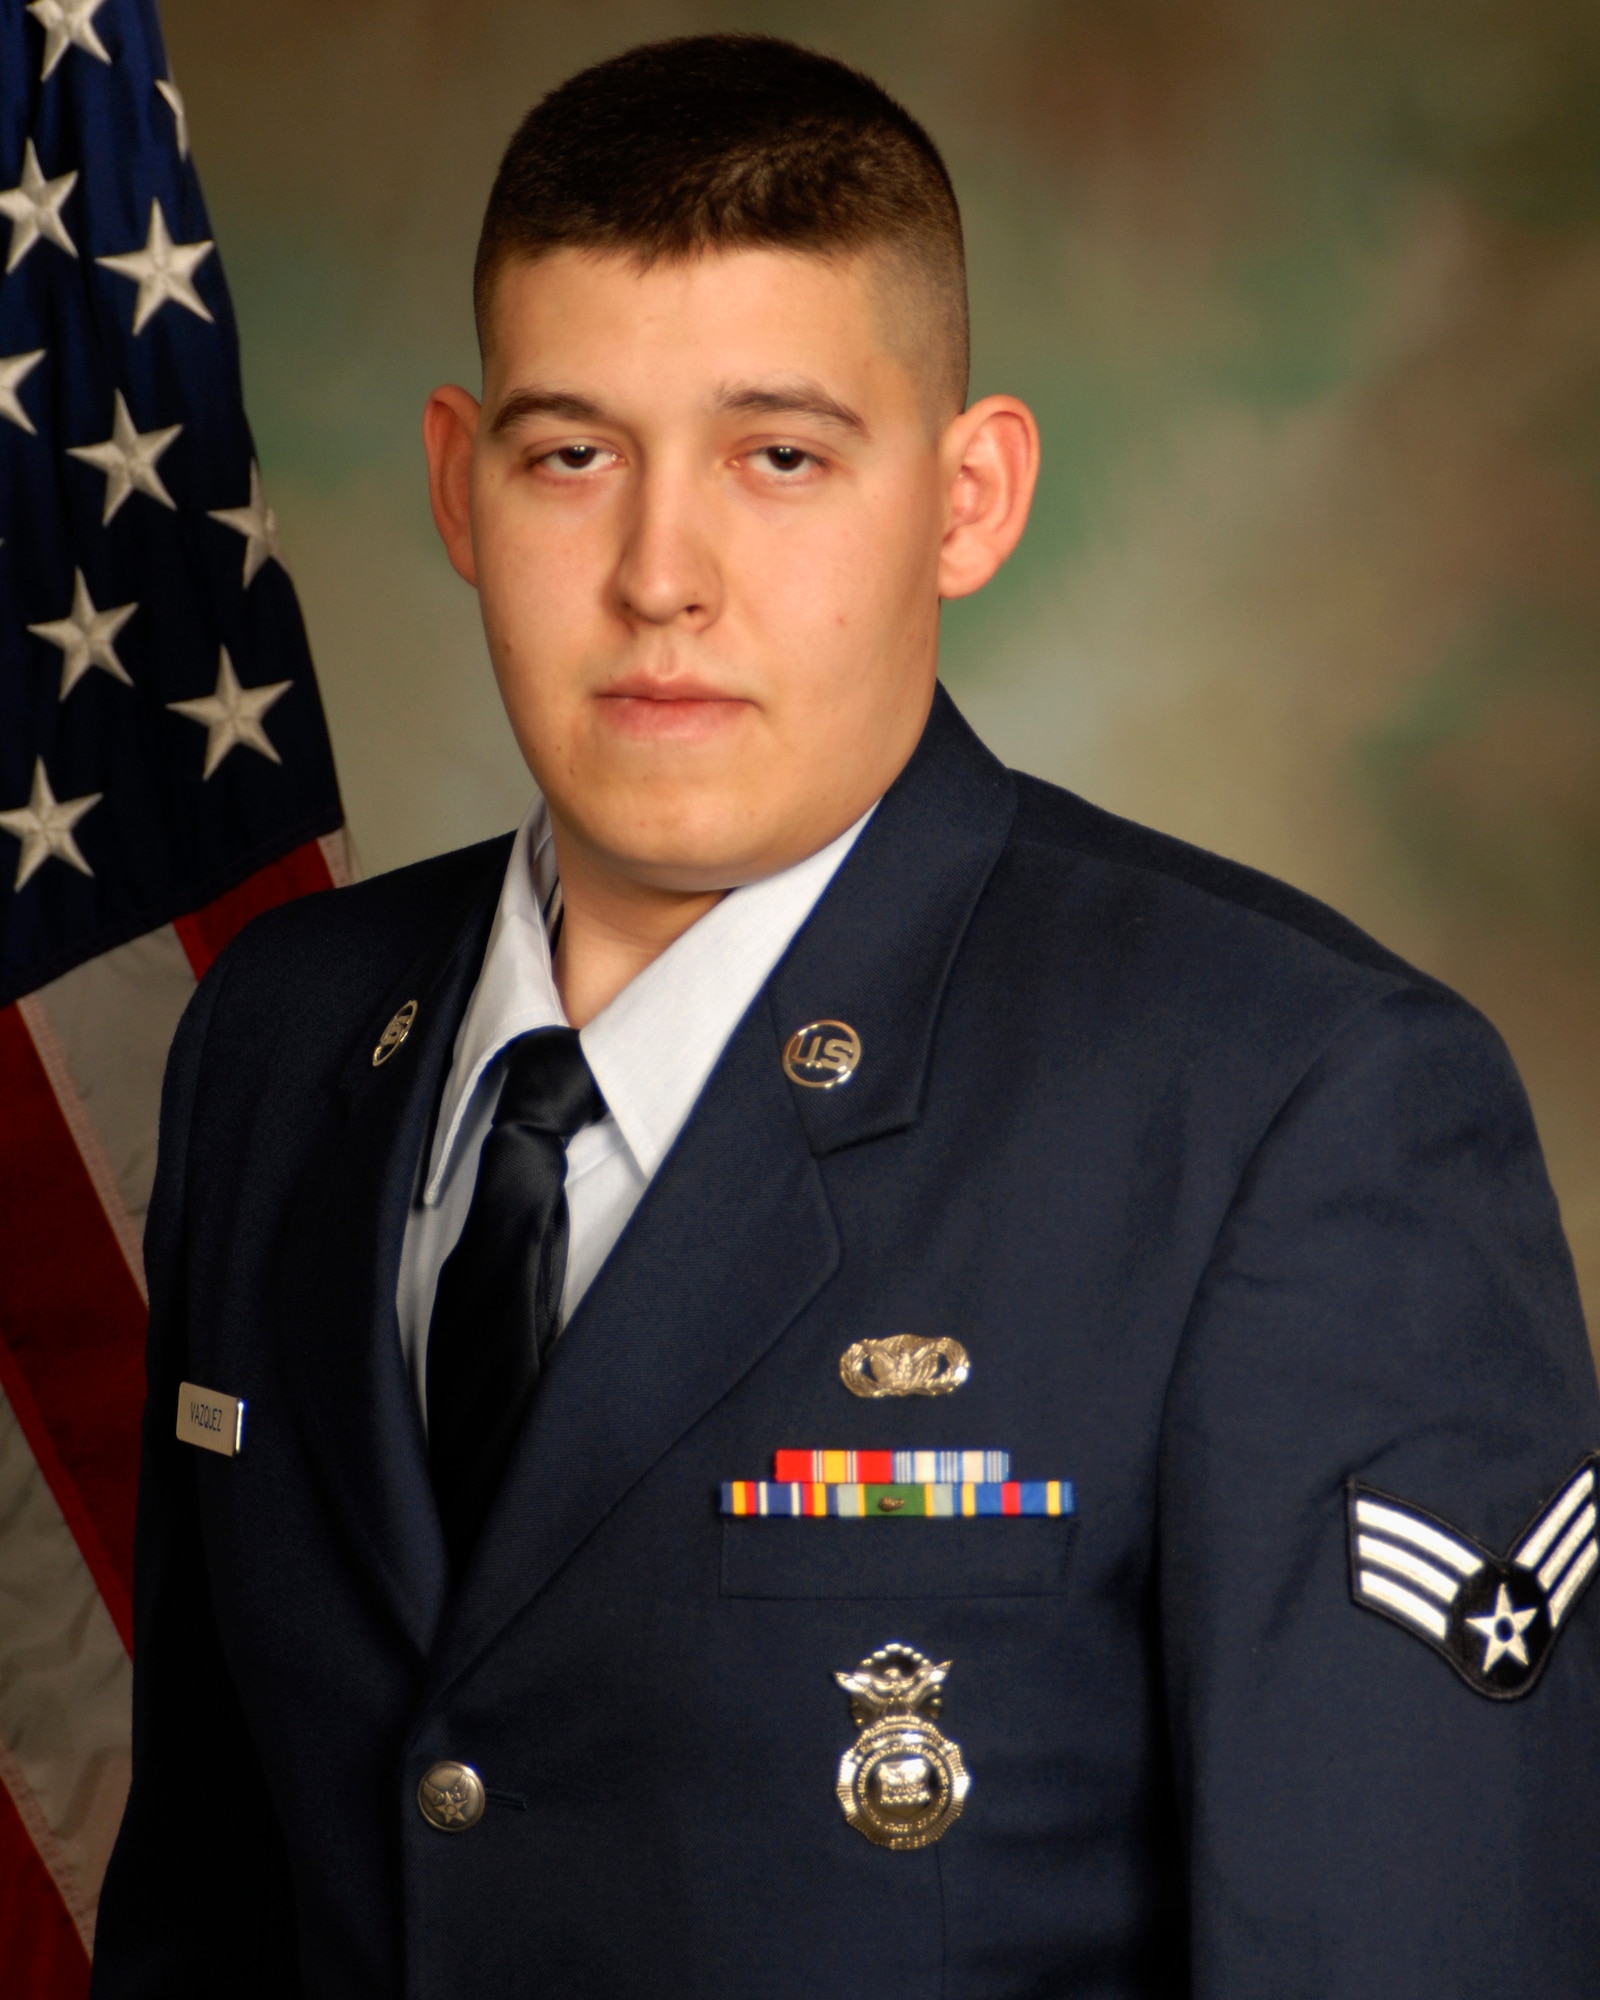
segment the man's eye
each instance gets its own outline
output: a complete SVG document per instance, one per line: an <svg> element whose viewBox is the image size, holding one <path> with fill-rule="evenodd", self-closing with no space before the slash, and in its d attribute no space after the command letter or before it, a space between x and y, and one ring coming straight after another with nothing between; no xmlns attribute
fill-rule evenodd
<svg viewBox="0 0 1600 2000"><path fill-rule="evenodd" d="M781 473L793 473L801 470L813 462L811 455L798 447L787 445L775 445L761 449L759 456L766 461L770 468Z"/></svg>
<svg viewBox="0 0 1600 2000"><path fill-rule="evenodd" d="M592 443L574 443L546 451L538 455L535 461L545 472L559 476L564 473L583 473L595 468L602 459L614 458L615 454L603 447Z"/></svg>

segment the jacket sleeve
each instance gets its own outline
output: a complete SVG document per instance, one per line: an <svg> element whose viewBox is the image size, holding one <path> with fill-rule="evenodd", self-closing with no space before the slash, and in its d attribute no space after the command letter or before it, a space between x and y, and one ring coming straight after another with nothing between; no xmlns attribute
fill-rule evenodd
<svg viewBox="0 0 1600 2000"><path fill-rule="evenodd" d="M1439 990L1407 988L1370 1003L1323 1051L1275 1118L1245 1172L1191 1311L1165 1408L1159 1493L1160 1613L1169 1716L1189 1867L1195 2000L1356 2000L1523 1993L1559 2000L1600 1992L1600 1589L1575 1597L1557 1629L1542 1675L1517 1699L1484 1692L1420 1635L1355 1599L1349 1533L1352 1481L1383 1491L1502 1556L1600 1443L1600 1405L1570 1262L1527 1103L1503 1044L1472 1009Z"/></svg>
<svg viewBox="0 0 1600 2000"><path fill-rule="evenodd" d="M198 1515L193 1449L174 1437L178 1384L186 1375L186 1155L210 1019L227 976L230 953L203 982L180 1023L164 1081L157 1175L144 1241L151 1315L135 1558L132 1786L100 1898L91 1989L93 2000L189 2000L220 1993L288 2000L302 1990L295 1958L293 1900L285 1849L217 1637Z"/></svg>

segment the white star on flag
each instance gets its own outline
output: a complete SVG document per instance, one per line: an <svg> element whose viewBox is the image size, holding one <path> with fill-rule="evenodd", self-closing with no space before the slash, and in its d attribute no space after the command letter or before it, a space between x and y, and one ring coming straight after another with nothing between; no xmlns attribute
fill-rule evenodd
<svg viewBox="0 0 1600 2000"><path fill-rule="evenodd" d="M92 667L99 667L128 686L134 685L116 653L114 639L139 606L135 602L100 612L94 605L81 570L76 570L73 602L70 612L61 620L30 625L27 630L61 649L63 655L59 699L63 700Z"/></svg>
<svg viewBox="0 0 1600 2000"><path fill-rule="evenodd" d="M19 891L52 855L66 862L87 876L94 875L73 837L73 827L103 798L100 792L70 800L56 801L41 759L36 759L30 799L28 805L0 812L0 827L22 843L13 887Z"/></svg>
<svg viewBox="0 0 1600 2000"><path fill-rule="evenodd" d="M99 445L69 448L68 454L104 472L107 482L102 524L108 524L132 492L136 489L175 511L176 505L156 470L159 458L181 432L181 424L139 433L135 428L120 389L116 391L112 437Z"/></svg>
<svg viewBox="0 0 1600 2000"><path fill-rule="evenodd" d="M173 113L177 148L181 159L188 159L189 145L186 109L182 95L174 81L169 77L155 80L155 88L168 104Z"/></svg>
<svg viewBox="0 0 1600 2000"><path fill-rule="evenodd" d="M244 689L238 682L227 649L222 647L216 689L211 696L168 703L168 708L207 727L208 737L202 779L209 779L233 748L243 745L280 764L282 759L265 732L261 718L294 683L290 680Z"/></svg>
<svg viewBox="0 0 1600 2000"><path fill-rule="evenodd" d="M15 269L40 238L46 239L75 258L78 254L59 212L79 177L76 171L48 180L43 176L32 139L25 140L23 166L18 186L0 193L0 214L11 218L12 234L6 272Z"/></svg>
<svg viewBox="0 0 1600 2000"><path fill-rule="evenodd" d="M101 42L93 25L93 17L106 0L33 0L26 10L44 27L46 37L41 81L49 78L70 46L76 45L108 65L112 58Z"/></svg>
<svg viewBox="0 0 1600 2000"><path fill-rule="evenodd" d="M9 420L30 434L36 434L36 428L24 409L17 392L20 385L44 357L46 350L42 349L7 357L0 357L0 417Z"/></svg>
<svg viewBox="0 0 1600 2000"><path fill-rule="evenodd" d="M166 301L174 301L208 322L214 318L193 285L193 272L214 247L210 239L183 245L172 242L159 202L152 199L148 237L144 249L98 257L95 261L138 284L132 330L136 336Z"/></svg>
<svg viewBox="0 0 1600 2000"><path fill-rule="evenodd" d="M243 565L243 586L247 589L269 558L285 567L279 541L275 511L265 502L263 486L257 462L252 461L250 472L250 495L248 505L209 511L209 517L235 530L246 537Z"/></svg>
<svg viewBox="0 0 1600 2000"><path fill-rule="evenodd" d="M1464 1622L1482 1636L1486 1648L1481 1670L1487 1674L1503 1655L1509 1655L1519 1665L1527 1667L1529 1660L1522 1634L1538 1615L1538 1606L1519 1611L1514 1609L1506 1584L1501 1582L1493 1611L1483 1616L1468 1618Z"/></svg>

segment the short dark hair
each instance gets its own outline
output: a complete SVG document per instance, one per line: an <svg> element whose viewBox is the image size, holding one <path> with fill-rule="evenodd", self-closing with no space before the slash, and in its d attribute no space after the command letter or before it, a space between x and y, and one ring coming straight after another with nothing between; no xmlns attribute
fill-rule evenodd
<svg viewBox="0 0 1600 2000"><path fill-rule="evenodd" d="M830 254L885 249L921 280L920 325L905 330L916 352L936 362L942 392L965 404L969 345L964 251L958 203L944 161L922 125L870 78L829 57L774 36L729 33L686 37L636 47L568 78L527 113L504 155L489 199L477 250L473 292L481 345L485 340L495 279L505 263L566 247L629 252L645 264L711 250L762 246Z"/></svg>

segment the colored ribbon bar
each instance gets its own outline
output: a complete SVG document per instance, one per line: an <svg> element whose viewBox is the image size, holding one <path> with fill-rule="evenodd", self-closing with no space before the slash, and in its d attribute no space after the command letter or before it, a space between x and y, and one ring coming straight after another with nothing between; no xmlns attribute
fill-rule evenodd
<svg viewBox="0 0 1600 2000"><path fill-rule="evenodd" d="M780 1450L775 1453L774 1479L782 1483L862 1484L1004 1483L1012 1476L1009 1451L967 1449L900 1449L896 1450Z"/></svg>
<svg viewBox="0 0 1600 2000"><path fill-rule="evenodd" d="M1043 1481L883 1483L802 1481L727 1481L721 1487L721 1512L727 1516L855 1519L1033 1517L1069 1517L1075 1510L1074 1488L1070 1480Z"/></svg>

